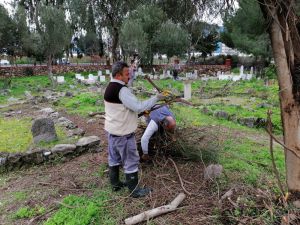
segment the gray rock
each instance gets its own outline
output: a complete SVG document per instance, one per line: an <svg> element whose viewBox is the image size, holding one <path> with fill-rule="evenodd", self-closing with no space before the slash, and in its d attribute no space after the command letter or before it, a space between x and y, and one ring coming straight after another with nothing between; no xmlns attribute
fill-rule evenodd
<svg viewBox="0 0 300 225"><path fill-rule="evenodd" d="M210 115L212 114L212 111L206 107L203 107L201 110L202 113Z"/></svg>
<svg viewBox="0 0 300 225"><path fill-rule="evenodd" d="M60 117L58 120L58 124L60 124L60 125L65 127L69 129L75 129L77 127L73 122L68 119L64 117Z"/></svg>
<svg viewBox="0 0 300 225"><path fill-rule="evenodd" d="M7 164L14 164L12 165L16 164L21 161L21 159L23 155L19 153L14 153L16 154L9 154L9 156L7 158Z"/></svg>
<svg viewBox="0 0 300 225"><path fill-rule="evenodd" d="M223 111L215 111L214 114L215 117L224 119L228 120L229 116L229 114L227 112Z"/></svg>
<svg viewBox="0 0 300 225"><path fill-rule="evenodd" d="M49 118L40 118L35 120L34 121L31 130L33 137L34 143L38 143L42 141L49 142L57 139L57 135L55 129L54 122Z"/></svg>
<svg viewBox="0 0 300 225"><path fill-rule="evenodd" d="M68 131L67 134L68 137L75 136L82 136L86 133L85 132L83 129L79 128L74 128L76 129L70 130Z"/></svg>
<svg viewBox="0 0 300 225"><path fill-rule="evenodd" d="M86 122L89 124L92 124L96 122L98 120L94 119L90 119Z"/></svg>
<svg viewBox="0 0 300 225"><path fill-rule="evenodd" d="M102 100L98 100L95 102L95 106L99 106L103 105L103 101Z"/></svg>
<svg viewBox="0 0 300 225"><path fill-rule="evenodd" d="M72 92L67 91L65 94L66 97L70 97L74 96Z"/></svg>
<svg viewBox="0 0 300 225"><path fill-rule="evenodd" d="M2 166L6 164L7 158L5 157L0 157L0 166Z"/></svg>
<svg viewBox="0 0 300 225"><path fill-rule="evenodd" d="M59 113L57 112L53 112L55 113L51 113L50 116L51 119L58 119L59 117Z"/></svg>
<svg viewBox="0 0 300 225"><path fill-rule="evenodd" d="M40 110L39 113L39 114L44 116L48 116L53 113L55 112L55 110L51 108L44 108Z"/></svg>
<svg viewBox="0 0 300 225"><path fill-rule="evenodd" d="M76 145L72 144L57 144L59 145L55 145L51 150L52 153L59 153L66 154L71 153L76 149Z"/></svg>
<svg viewBox="0 0 300 225"><path fill-rule="evenodd" d="M214 179L221 176L223 170L223 166L218 164L213 164L209 165L209 166L205 168L204 175L204 180Z"/></svg>
<svg viewBox="0 0 300 225"><path fill-rule="evenodd" d="M300 208L300 200L297 200L293 202L294 207L299 208Z"/></svg>
<svg viewBox="0 0 300 225"><path fill-rule="evenodd" d="M12 97L11 97L6 100L10 103L17 102L19 99Z"/></svg>
<svg viewBox="0 0 300 225"><path fill-rule="evenodd" d="M30 91L25 91L24 93L25 97L29 100L33 98L33 97Z"/></svg>
<svg viewBox="0 0 300 225"><path fill-rule="evenodd" d="M239 118L238 121L239 123L246 126L251 128L255 127L256 122L257 118L247 117L249 118Z"/></svg>
<svg viewBox="0 0 300 225"><path fill-rule="evenodd" d="M273 106L271 105L266 103L263 103L259 104L255 107L260 108L269 108Z"/></svg>
<svg viewBox="0 0 300 225"><path fill-rule="evenodd" d="M91 147L97 145L100 143L100 138L96 136L91 136L87 137L84 137L78 140L78 143L77 141L76 146L83 147L88 147L86 146Z"/></svg>
<svg viewBox="0 0 300 225"><path fill-rule="evenodd" d="M22 156L22 161L23 161L28 164L39 164L43 162L44 160L43 153L41 151L37 151L35 152L28 152Z"/></svg>

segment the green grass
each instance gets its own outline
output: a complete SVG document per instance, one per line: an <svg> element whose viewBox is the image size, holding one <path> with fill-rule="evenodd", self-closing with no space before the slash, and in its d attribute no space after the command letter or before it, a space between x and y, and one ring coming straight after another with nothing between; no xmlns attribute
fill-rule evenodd
<svg viewBox="0 0 300 225"><path fill-rule="evenodd" d="M107 206L110 205L106 202L110 199L109 192L105 191L100 191L102 192L95 193L93 197L80 196L70 195L62 200L63 203L59 210L43 224L45 225L74 225L81 224L79 225L98 224L113 225L118 224L116 220L110 213ZM117 208L119 207L114 207L114 210L121 210Z"/></svg>
<svg viewBox="0 0 300 225"><path fill-rule="evenodd" d="M196 109L181 106L174 104L171 109L175 114L178 126L220 126L220 133L223 127L236 132L245 134L235 138L235 133L228 132L226 135L221 133L216 135L226 137L224 142L222 142L222 150L218 154L219 163L224 167L226 173L233 174L233 176L228 176L235 179L235 181L241 181L253 185L263 176L273 176L272 173L271 160L269 151L268 140L267 138L257 138L260 137L266 136L266 132L261 129L252 129L227 120L219 120L213 117L201 113ZM284 161L284 154L282 148L276 145L275 144L274 152L277 166L283 175L284 173L285 166ZM247 138L248 134L256 138Z"/></svg>
<svg viewBox="0 0 300 225"><path fill-rule="evenodd" d="M15 200L20 201L25 200L28 196L28 194L26 192L22 191L16 191L18 192L14 192L13 195L15 199Z"/></svg>
<svg viewBox="0 0 300 225"><path fill-rule="evenodd" d="M31 144L32 142L32 135L30 130L31 128L31 121L28 119L20 119L8 118L10 119L2 118L0 116L0 151L3 152L22 152L27 150Z"/></svg>
<svg viewBox="0 0 300 225"><path fill-rule="evenodd" d="M238 139L240 138L231 137L224 142L224 148L220 158L220 163L224 166L224 170L236 175L234 177L238 178L239 180L254 186L261 185L257 183L260 178L264 176L273 176L272 171L271 158L268 145L263 141L249 139L245 137ZM278 168L282 175L284 174L284 153L281 147L274 147L275 162Z"/></svg>
<svg viewBox="0 0 300 225"><path fill-rule="evenodd" d="M24 152L28 150L30 146L47 147L52 147L57 144L64 143L71 143L76 141L67 137L64 130L58 126L55 127L58 138L57 140L50 142L41 142L37 144L33 144L33 140L31 132L32 121L27 118L18 119L14 118L0 118L0 152L8 152L13 153L20 152Z"/></svg>
<svg viewBox="0 0 300 225"><path fill-rule="evenodd" d="M103 101L103 97L96 93L81 93L71 98L69 97L63 97L59 102L57 107L60 109L65 109L69 112L67 113L79 114L85 116L87 116L89 112L95 112L104 111L104 106L103 104L99 105L95 105L97 101Z"/></svg>

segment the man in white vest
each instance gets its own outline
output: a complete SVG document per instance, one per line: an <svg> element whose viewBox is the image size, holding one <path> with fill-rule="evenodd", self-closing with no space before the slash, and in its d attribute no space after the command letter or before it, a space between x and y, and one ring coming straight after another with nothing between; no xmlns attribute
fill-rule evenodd
<svg viewBox="0 0 300 225"><path fill-rule="evenodd" d="M138 100L136 97L126 85L129 79L129 68L126 62L117 61L112 67L112 79L106 89L104 94L105 112L105 129L108 134L108 157L110 182L114 191L120 190L125 184L119 180L119 167L123 166L126 179L126 185L130 191L132 197L141 197L145 196L151 192L151 188L142 188L138 187L138 174L139 156L136 145L135 135L135 131L137 127L138 113L148 110L157 103L156 102L165 98L162 94L158 94L150 99L143 101Z"/></svg>

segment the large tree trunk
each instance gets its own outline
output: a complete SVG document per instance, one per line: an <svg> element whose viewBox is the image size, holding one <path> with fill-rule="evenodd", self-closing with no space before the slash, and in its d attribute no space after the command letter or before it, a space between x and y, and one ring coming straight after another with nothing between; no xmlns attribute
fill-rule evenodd
<svg viewBox="0 0 300 225"><path fill-rule="evenodd" d="M52 86L52 88L55 88L56 86L56 81L54 79L52 71L52 56L50 55L49 54L47 63L48 71L48 76L51 82Z"/></svg>
<svg viewBox="0 0 300 225"><path fill-rule="evenodd" d="M284 142L286 146L300 154L300 131L299 114L300 110L299 99L299 72L297 68L299 64L299 55L300 51L299 42L299 32L297 28L298 19L292 6L292 0L278 2L275 0L260 0L260 5L267 21L269 21L269 30L268 30L272 44L273 53L277 71L280 91L279 91L281 114L284 138ZM286 178L289 191L294 192L300 192L300 158L288 149L285 149L286 173Z"/></svg>
<svg viewBox="0 0 300 225"><path fill-rule="evenodd" d="M112 54L113 62L119 61L118 60L118 59L116 51L119 40L119 32L117 28L113 28L112 39Z"/></svg>

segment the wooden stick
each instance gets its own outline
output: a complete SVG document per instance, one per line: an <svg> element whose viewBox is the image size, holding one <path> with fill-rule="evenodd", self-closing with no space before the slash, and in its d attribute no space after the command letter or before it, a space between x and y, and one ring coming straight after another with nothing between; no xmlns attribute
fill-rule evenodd
<svg viewBox="0 0 300 225"><path fill-rule="evenodd" d="M177 167L175 162L170 158L169 159L173 164L175 168L181 184L182 189L183 189L186 194L191 195L191 193L189 191L188 192L184 186L182 179L179 172L178 167Z"/></svg>
<svg viewBox="0 0 300 225"><path fill-rule="evenodd" d="M184 200L186 196L184 193L180 193L169 205L166 205L155 208L144 212L129 218L125 219L125 224L128 225L133 225L141 222L169 212L176 210L179 204Z"/></svg>
<svg viewBox="0 0 300 225"><path fill-rule="evenodd" d="M283 143L276 138L268 129L265 129L270 136L279 144L286 149L290 151L295 154L296 157L300 158L300 154L295 150L288 147Z"/></svg>

